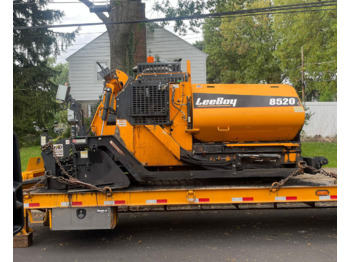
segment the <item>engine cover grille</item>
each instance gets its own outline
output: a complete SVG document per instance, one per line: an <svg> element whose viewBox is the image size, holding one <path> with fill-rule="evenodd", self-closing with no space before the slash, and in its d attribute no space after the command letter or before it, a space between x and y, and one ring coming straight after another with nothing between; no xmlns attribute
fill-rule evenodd
<svg viewBox="0 0 350 262"><path fill-rule="evenodd" d="M161 63L157 62L155 63L141 63L137 65L137 72L138 74L147 73L157 73L176 72L181 72L181 63L179 62L165 63Z"/></svg>
<svg viewBox="0 0 350 262"><path fill-rule="evenodd" d="M162 91L159 85L152 84L154 85L144 84L146 85L134 85L132 88L132 116L167 116L165 91Z"/></svg>
<svg viewBox="0 0 350 262"><path fill-rule="evenodd" d="M153 82L157 81L162 82L166 82L173 83L189 81L188 80L187 74L182 73L180 74L168 74L150 75L139 75L137 80L140 80L144 82L149 82L149 81Z"/></svg>
<svg viewBox="0 0 350 262"><path fill-rule="evenodd" d="M172 123L169 120L169 91L167 82L154 82L132 81L118 97L117 105L119 105L117 111L118 119L128 119L128 122L133 125L168 125Z"/></svg>

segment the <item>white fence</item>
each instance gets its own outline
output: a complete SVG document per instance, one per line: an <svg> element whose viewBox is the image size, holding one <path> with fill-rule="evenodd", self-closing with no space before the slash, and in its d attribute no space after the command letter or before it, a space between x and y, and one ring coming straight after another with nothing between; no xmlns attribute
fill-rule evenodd
<svg viewBox="0 0 350 262"><path fill-rule="evenodd" d="M328 137L326 136L332 137L337 135L337 102L306 102L305 105L306 113L311 113L312 115L310 119L306 125L304 125L303 129L306 135L309 136L321 135L323 137Z"/></svg>

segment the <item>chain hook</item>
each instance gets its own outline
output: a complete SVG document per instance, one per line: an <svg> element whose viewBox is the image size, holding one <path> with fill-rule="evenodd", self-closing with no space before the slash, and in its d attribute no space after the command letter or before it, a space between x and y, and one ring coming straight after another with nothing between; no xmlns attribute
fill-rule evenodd
<svg viewBox="0 0 350 262"><path fill-rule="evenodd" d="M299 166L297 167L303 170L307 167L307 165L305 161L299 161L297 165Z"/></svg>
<svg viewBox="0 0 350 262"><path fill-rule="evenodd" d="M270 188L270 192L272 193L276 193L278 190L279 182L276 182L272 183L272 184Z"/></svg>
<svg viewBox="0 0 350 262"><path fill-rule="evenodd" d="M103 193L107 196L112 196L112 189L109 187L104 187L103 189Z"/></svg>

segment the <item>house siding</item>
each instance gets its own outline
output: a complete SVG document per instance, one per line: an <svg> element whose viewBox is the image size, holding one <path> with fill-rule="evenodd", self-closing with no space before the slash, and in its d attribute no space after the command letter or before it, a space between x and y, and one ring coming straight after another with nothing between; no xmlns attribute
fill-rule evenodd
<svg viewBox="0 0 350 262"><path fill-rule="evenodd" d="M310 119L305 126L304 124L303 130L306 136L313 136L320 135L323 137L333 137L337 135L337 102L305 102L306 113L312 114L311 115Z"/></svg>
<svg viewBox="0 0 350 262"><path fill-rule="evenodd" d="M98 100L103 91L103 82L98 80L97 79L97 66L96 61L102 62L106 62L109 67L110 63L109 38L107 33L104 33L98 37L75 53L66 59L69 63L69 80L71 87L71 94L73 98L79 101L94 101Z"/></svg>
<svg viewBox="0 0 350 262"><path fill-rule="evenodd" d="M69 80L71 87L71 96L78 101L97 101L103 93L103 82L97 80L96 61L105 62L110 67L109 37L107 31L67 58L69 65ZM161 28L156 28L153 32L147 28L146 41L147 55L158 55L161 61L171 62L175 59L182 58L181 66L183 71L187 71L186 61L190 60L191 64L192 80L193 83L206 83L206 61L207 55L190 44L166 30Z"/></svg>
<svg viewBox="0 0 350 262"><path fill-rule="evenodd" d="M160 61L169 62L173 62L175 59L182 58L181 67L183 71L187 71L187 61L188 59L191 63L192 83L206 83L206 59L208 55L199 50L187 42L183 40L177 36L166 30L162 29L154 29L153 33L149 28L147 31L147 55L150 56L159 57Z"/></svg>

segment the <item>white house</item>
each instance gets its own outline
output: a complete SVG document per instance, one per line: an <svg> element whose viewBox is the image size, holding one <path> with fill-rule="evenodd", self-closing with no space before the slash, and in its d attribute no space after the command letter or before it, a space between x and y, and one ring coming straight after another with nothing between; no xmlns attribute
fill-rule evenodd
<svg viewBox="0 0 350 262"><path fill-rule="evenodd" d="M102 65L110 67L110 47L108 33L105 32L77 51L66 59L69 63L69 80L71 87L71 93L72 97L81 103L86 116L91 116L94 112L94 108L99 98L103 93L103 83L101 77L96 73L101 70L97 66L96 61L100 62ZM179 37L168 31L162 28L157 28L150 30L147 26L146 33L146 48L147 56L159 57L159 61L171 62L175 59L182 58L181 66L183 71L186 71L186 61L190 59L191 65L192 83L206 83L206 59L208 55L193 46Z"/></svg>

